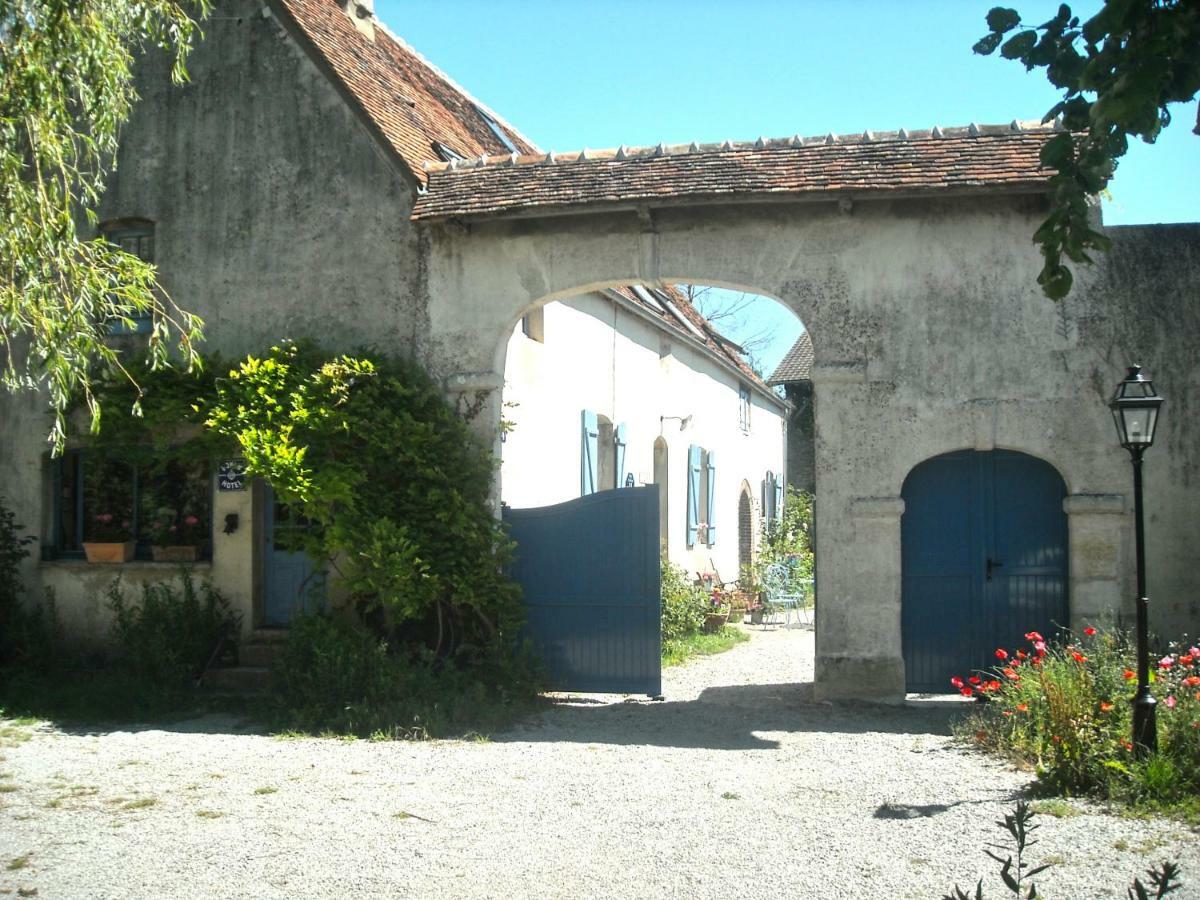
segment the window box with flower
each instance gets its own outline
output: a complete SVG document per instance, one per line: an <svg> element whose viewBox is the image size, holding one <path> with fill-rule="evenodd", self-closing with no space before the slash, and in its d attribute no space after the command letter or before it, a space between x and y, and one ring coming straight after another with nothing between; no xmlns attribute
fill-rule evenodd
<svg viewBox="0 0 1200 900"><path fill-rule="evenodd" d="M151 544L152 559L156 562L194 562L199 559L201 548L206 536L201 517L191 513L181 513L169 508L164 508L159 510L146 532Z"/></svg>
<svg viewBox="0 0 1200 900"><path fill-rule="evenodd" d="M130 530L131 522L110 512L100 512L95 514L88 530L89 538L82 543L86 558L89 563L118 563L127 562L133 559L136 545Z"/></svg>

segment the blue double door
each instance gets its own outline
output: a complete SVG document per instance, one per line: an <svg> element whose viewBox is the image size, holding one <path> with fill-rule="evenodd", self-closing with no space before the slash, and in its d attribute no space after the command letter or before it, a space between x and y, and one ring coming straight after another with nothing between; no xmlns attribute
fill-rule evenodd
<svg viewBox="0 0 1200 900"><path fill-rule="evenodd" d="M1028 455L1006 451L962 451L934 458L912 469L901 492L906 505L902 521L902 644L909 692L951 692L950 677L996 667L995 649L1023 647L1025 633L1036 630L1047 636L1068 625L1068 549L1064 483L1054 467Z"/></svg>

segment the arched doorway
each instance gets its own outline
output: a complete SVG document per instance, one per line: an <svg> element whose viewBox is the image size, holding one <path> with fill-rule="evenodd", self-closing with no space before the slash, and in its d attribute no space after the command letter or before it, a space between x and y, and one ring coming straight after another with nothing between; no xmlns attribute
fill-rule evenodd
<svg viewBox="0 0 1200 900"><path fill-rule="evenodd" d="M739 492L738 507L738 552L739 578L753 566L754 550L754 527L752 501L749 485L744 481Z"/></svg>
<svg viewBox="0 0 1200 900"><path fill-rule="evenodd" d="M1046 462L1021 453L999 450L986 452L960 451L921 462L908 475L901 490L905 505L901 528L902 558L902 639L907 691L947 692L950 677L996 666L995 649L1021 645L1025 633L1036 630L1046 635L1068 624L1067 573L1067 519L1062 505L1067 490L1060 474Z"/></svg>

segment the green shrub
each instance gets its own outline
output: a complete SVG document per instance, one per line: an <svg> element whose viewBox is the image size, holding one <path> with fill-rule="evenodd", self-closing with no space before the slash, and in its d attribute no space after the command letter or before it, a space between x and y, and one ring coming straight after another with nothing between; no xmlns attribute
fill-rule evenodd
<svg viewBox="0 0 1200 900"><path fill-rule="evenodd" d="M1017 650L997 649L998 669L951 680L963 694L987 699L958 726L958 734L983 748L1035 766L1042 789L1063 795L1084 794L1154 805L1195 804L1200 795L1200 649L1177 644L1158 660L1150 684L1158 701L1157 714L1159 754L1139 760L1131 742L1135 652L1127 636L1088 627L1081 637L1046 643L1035 631L1026 635L1028 646Z"/></svg>
<svg viewBox="0 0 1200 900"><path fill-rule="evenodd" d="M537 672L526 655L494 661L488 666L475 654L466 668L435 658L429 650L394 650L374 632L359 624L318 615L294 619L287 641L272 671L271 719L275 726L283 730L396 739L442 736L458 731L478 730L507 722L533 698L537 689Z"/></svg>
<svg viewBox="0 0 1200 900"><path fill-rule="evenodd" d="M523 616L518 587L505 575L512 547L489 501L495 463L425 372L408 362L376 356L329 355L310 345L283 343L260 358L249 357L217 383L214 396L206 400L206 427L235 443L247 460L249 474L267 478L279 498L312 524L296 538L314 560L336 562L338 585L382 639L426 646L440 658L461 658L463 651L478 652L481 659L506 658L515 642Z"/></svg>
<svg viewBox="0 0 1200 900"><path fill-rule="evenodd" d="M770 524L764 522L757 556L752 571L742 573L743 587L747 589L755 589L763 583L766 570L777 563L787 563L792 570L791 578L808 579L813 578L814 562L812 545L813 523L813 495L788 486L782 514Z"/></svg>
<svg viewBox="0 0 1200 900"><path fill-rule="evenodd" d="M150 689L169 693L186 687L197 677L223 638L237 634L240 617L231 610L228 600L206 580L197 587L189 571L181 568L179 587L167 582L143 585L141 603L130 604L122 593L119 579L114 580L108 591L109 604L115 615L112 632L118 647L118 665Z"/></svg>
<svg viewBox="0 0 1200 900"><path fill-rule="evenodd" d="M664 559L661 566L661 610L663 643L684 638L702 629L709 604L709 595L700 587L689 582L683 569Z"/></svg>
<svg viewBox="0 0 1200 900"><path fill-rule="evenodd" d="M36 664L46 659L47 632L41 611L28 611L23 604L23 586L20 575L20 565L30 554L27 546L35 541L34 537L24 533L24 527L16 522L14 514L0 498L0 668Z"/></svg>

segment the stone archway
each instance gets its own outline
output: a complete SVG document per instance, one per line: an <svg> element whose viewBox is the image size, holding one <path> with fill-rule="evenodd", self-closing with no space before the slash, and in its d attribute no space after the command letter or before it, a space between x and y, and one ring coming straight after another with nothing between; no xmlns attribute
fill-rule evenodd
<svg viewBox="0 0 1200 900"><path fill-rule="evenodd" d="M1081 387L1096 381L1096 349L1081 341L1079 328L1036 290L1037 255L1027 241L1042 216L1039 202L1018 194L880 199L851 203L793 201L759 204L729 200L654 208L575 210L571 216L517 214L430 227L429 315L421 352L452 395L479 400L476 424L481 436L493 438L499 418L498 389L503 381L503 339L529 309L589 290L629 283L700 283L743 289L776 298L796 312L814 337L813 391L816 487L821 532L815 551L822 624L817 637L817 691L820 696L900 696L905 684L901 634L901 482L914 463L957 446L987 451L1002 443L1063 464L1069 508L1106 515L1071 515L1071 528L1100 529L1108 546L1118 547L1128 519L1120 497L1127 489L1126 465L1111 449L1102 396L1080 403ZM1071 606L1116 613L1127 580L1114 549L1071 571Z"/></svg>

